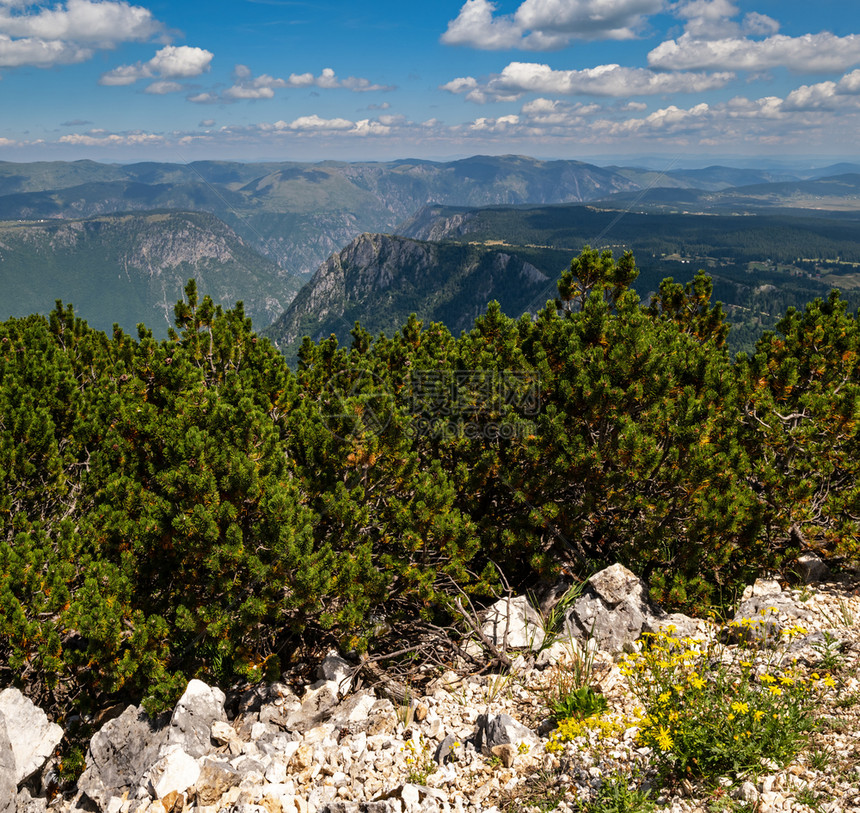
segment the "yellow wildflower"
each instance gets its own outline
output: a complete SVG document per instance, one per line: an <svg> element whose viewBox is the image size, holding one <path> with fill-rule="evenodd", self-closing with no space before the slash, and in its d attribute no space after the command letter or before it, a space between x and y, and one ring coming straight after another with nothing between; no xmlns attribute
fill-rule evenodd
<svg viewBox="0 0 860 813"><path fill-rule="evenodd" d="M667 751L672 748L673 742L669 732L666 728L661 726L658 730L657 737L657 744L662 750Z"/></svg>

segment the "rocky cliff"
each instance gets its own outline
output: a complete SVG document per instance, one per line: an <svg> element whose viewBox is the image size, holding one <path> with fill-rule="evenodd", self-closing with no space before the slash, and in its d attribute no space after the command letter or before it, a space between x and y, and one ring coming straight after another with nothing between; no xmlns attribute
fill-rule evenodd
<svg viewBox="0 0 860 813"><path fill-rule="evenodd" d="M286 353L306 334L317 340L333 333L343 342L356 321L372 333L391 332L399 328L414 311L424 322L439 321L456 332L470 327L489 301L498 300L505 312L518 317L535 300L541 305L553 293L546 287L560 269L550 268L542 269L514 253L491 247L429 242L382 234L363 234L322 264L288 309L265 333Z"/></svg>

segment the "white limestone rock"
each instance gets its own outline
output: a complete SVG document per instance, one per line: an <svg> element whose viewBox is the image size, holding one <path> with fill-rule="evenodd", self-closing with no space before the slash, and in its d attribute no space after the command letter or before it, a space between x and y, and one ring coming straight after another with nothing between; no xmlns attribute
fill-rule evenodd
<svg viewBox="0 0 860 813"><path fill-rule="evenodd" d="M10 744L14 767L12 776L15 784L20 785L40 769L63 738L63 729L57 724L50 722L46 714L16 688L8 688L0 692L0 720L5 721L5 730ZM3 761L8 763L8 754Z"/></svg>

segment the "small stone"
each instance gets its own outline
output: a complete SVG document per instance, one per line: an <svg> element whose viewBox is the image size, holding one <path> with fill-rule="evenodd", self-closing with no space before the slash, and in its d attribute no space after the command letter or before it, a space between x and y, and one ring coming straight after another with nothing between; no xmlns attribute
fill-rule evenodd
<svg viewBox="0 0 860 813"><path fill-rule="evenodd" d="M313 764L313 758L314 748L312 743L302 743L298 748L295 753L290 764L295 769L300 770L305 770Z"/></svg>
<svg viewBox="0 0 860 813"><path fill-rule="evenodd" d="M510 768L513 766L517 752L517 749L509 743L497 745L491 747L491 751L493 755L501 759L502 763L505 768Z"/></svg>
<svg viewBox="0 0 860 813"><path fill-rule="evenodd" d="M753 783L749 781L745 781L741 786L739 796L740 799L748 803L755 803L758 799L759 795L757 789Z"/></svg>

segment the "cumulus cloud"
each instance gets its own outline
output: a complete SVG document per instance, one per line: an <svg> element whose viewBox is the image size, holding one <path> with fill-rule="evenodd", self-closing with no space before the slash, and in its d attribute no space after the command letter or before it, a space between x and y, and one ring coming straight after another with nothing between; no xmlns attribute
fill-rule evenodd
<svg viewBox="0 0 860 813"><path fill-rule="evenodd" d="M524 120L531 126L543 127L570 126L576 121L580 121L599 112L602 108L596 104L568 104L561 101L544 98L538 98L523 105L521 111Z"/></svg>
<svg viewBox="0 0 860 813"><path fill-rule="evenodd" d="M162 135L137 131L123 134L109 133L99 130L94 130L87 133L80 133L63 135L57 141L62 144L84 146L104 147L119 146L137 146L162 143L166 140Z"/></svg>
<svg viewBox="0 0 860 813"><path fill-rule="evenodd" d="M157 95L162 95L175 92L180 92L184 90L184 86L177 82L165 80L160 80L150 84L145 88L144 92L148 94Z"/></svg>
<svg viewBox="0 0 860 813"><path fill-rule="evenodd" d="M647 17L660 11L666 6L665 0L525 0L513 14L495 16L496 4L488 0L466 0L457 17L449 22L447 30L441 37L442 43L491 50L518 48L529 50L553 50L565 47L574 39L587 40L611 39L620 40L635 38L643 27Z"/></svg>
<svg viewBox="0 0 860 813"><path fill-rule="evenodd" d="M99 81L101 85L118 86L130 85L143 78L157 78L163 80L185 79L195 77L209 71L214 54L206 49L187 46L166 46L157 52L153 58L146 62L139 62L132 65L120 66L102 75Z"/></svg>
<svg viewBox="0 0 860 813"><path fill-rule="evenodd" d="M285 80L273 77L266 74L254 77L250 69L244 65L237 65L234 70L234 84L223 93L223 97L228 100L251 99L266 99L274 97L274 89L286 87L287 84Z"/></svg>
<svg viewBox="0 0 860 813"><path fill-rule="evenodd" d="M314 87L326 89L344 88L356 92L383 91L390 91L396 89L392 86L375 84L364 78L350 77L341 80L336 75L335 71L330 68L325 68L318 77L311 73L291 74L287 80L285 86L295 88Z"/></svg>
<svg viewBox="0 0 860 813"><path fill-rule="evenodd" d="M495 118L479 118L472 123L469 129L473 131L490 132L505 132L520 123L519 116L512 114Z"/></svg>
<svg viewBox="0 0 860 813"><path fill-rule="evenodd" d="M653 68L671 70L722 69L761 71L784 66L795 71L843 71L860 61L860 37L853 35L839 37L828 32L792 37L778 34L779 23L769 16L755 12L747 13L740 22L735 19L739 14L739 8L729 0L686 0L673 8L674 14L685 21L684 33L676 39L663 42L648 54L648 63Z"/></svg>
<svg viewBox="0 0 860 813"><path fill-rule="evenodd" d="M326 67L318 76L310 72L299 74L293 73L286 79L263 74L255 77L248 66L238 65L234 68L233 85L219 94L205 92L189 97L190 101L198 103L229 102L244 100L272 99L277 88L294 88L347 89L354 92L385 91L393 90L393 86L385 86L372 83L368 79L356 77L338 78L334 70Z"/></svg>
<svg viewBox="0 0 860 813"><path fill-rule="evenodd" d="M11 7L0 5L0 30L11 37L33 37L45 40L68 40L80 43L93 43L101 47L110 48L121 42L148 40L163 31L163 25L155 19L148 9L123 2L80 0L67 0L65 5L59 4L51 8L40 8L36 11L30 10L31 3L23 4L17 7L22 13L16 13Z"/></svg>
<svg viewBox="0 0 860 813"><path fill-rule="evenodd" d="M0 32L0 67L18 67L26 65L43 68L64 64L70 64L85 61L93 56L93 50L72 43L60 41L47 41L35 38L27 38L13 39Z"/></svg>
<svg viewBox="0 0 860 813"><path fill-rule="evenodd" d="M530 92L546 94L607 96L618 97L666 93L695 92L721 88L734 78L734 74L727 72L711 74L703 73L661 73L643 68L629 68L614 64L579 70L556 70L545 64L512 62L482 86L473 77L461 77L443 85L441 89L454 93L465 93L468 100L480 103L488 101L510 100Z"/></svg>
<svg viewBox="0 0 860 813"><path fill-rule="evenodd" d="M856 70L840 78L839 82L829 81L801 86L793 91L786 97L783 108L792 111L806 111L827 109L832 110L842 110L848 107L860 107L860 70Z"/></svg>
<svg viewBox="0 0 860 813"><path fill-rule="evenodd" d="M13 67L28 65L43 67L84 61L92 57L95 49L111 49L123 42L146 41L164 33L164 25L156 19L148 9L113 0L69 0L49 8L28 2L0 2L0 67Z"/></svg>
<svg viewBox="0 0 860 813"><path fill-rule="evenodd" d="M660 69L681 70L730 68L734 70L759 71L782 66L797 72L820 72L841 71L860 63L860 36L851 34L843 37L824 32L796 37L774 35L761 40L742 38L731 38L711 40L700 40L686 33L676 40L663 42L648 54L648 62L651 67Z"/></svg>
<svg viewBox="0 0 860 813"><path fill-rule="evenodd" d="M220 103L224 100L216 93L208 92L201 92L192 94L186 97L188 101L198 104L215 104Z"/></svg>
<svg viewBox="0 0 860 813"><path fill-rule="evenodd" d="M352 129L355 125L352 121L341 118L324 119L316 114L302 116L297 118L291 122L281 121L276 122L271 126L276 130L311 131L339 131Z"/></svg>

